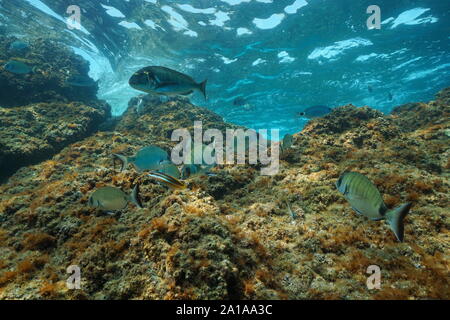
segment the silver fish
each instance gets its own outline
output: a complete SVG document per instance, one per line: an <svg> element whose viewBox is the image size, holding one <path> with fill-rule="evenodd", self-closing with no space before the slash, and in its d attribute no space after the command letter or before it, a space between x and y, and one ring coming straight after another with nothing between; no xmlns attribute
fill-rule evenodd
<svg viewBox="0 0 450 320"><path fill-rule="evenodd" d="M308 108L303 111L298 113L299 116L308 118L312 119L311 118L321 117L326 115L332 111L332 109L326 106L320 105L316 105L318 106L313 106Z"/></svg>
<svg viewBox="0 0 450 320"><path fill-rule="evenodd" d="M19 52L27 50L29 48L29 44L25 42L18 40L16 40L10 44L9 49L11 51L19 51Z"/></svg>
<svg viewBox="0 0 450 320"><path fill-rule="evenodd" d="M289 134L286 134L283 139L281 145L281 150L282 152L290 148L293 144L293 135Z"/></svg>
<svg viewBox="0 0 450 320"><path fill-rule="evenodd" d="M411 207L411 203L404 204L394 209L390 210L386 206L380 193L374 184L365 176L356 172L344 172L339 178L336 183L337 188L349 202L354 210L359 214L363 215L373 220L380 220L385 219L399 241L402 242L404 238L404 225L403 220L408 213Z"/></svg>
<svg viewBox="0 0 450 320"><path fill-rule="evenodd" d="M106 211L115 211L124 209L130 201L135 204L139 208L143 208L138 195L139 191L139 187L137 184L130 195L125 194L122 190L114 187L108 187L110 186L100 188L90 195L89 200L89 205L100 209Z"/></svg>
<svg viewBox="0 0 450 320"><path fill-rule="evenodd" d="M196 176L206 175L207 176L217 176L217 174L210 171L214 166L206 166L191 164L184 164L181 171L181 178L183 179L187 179Z"/></svg>
<svg viewBox="0 0 450 320"><path fill-rule="evenodd" d="M181 174L177 166L170 161L168 160L167 160L160 163L159 169L156 170L157 172L165 174L173 177L177 179L181 178Z"/></svg>
<svg viewBox="0 0 450 320"><path fill-rule="evenodd" d="M135 156L129 157L119 154L113 154L114 166L117 158L119 160L122 162L121 171L127 168L128 164L131 163L139 173L145 170L155 170L159 169L162 162L169 160L169 156L166 151L157 146L149 146L140 149Z"/></svg>
<svg viewBox="0 0 450 320"><path fill-rule="evenodd" d="M4 65L4 69L12 73L19 74L27 74L32 73L36 71L36 67L32 67L20 61L12 60L11 60Z"/></svg>
<svg viewBox="0 0 450 320"><path fill-rule="evenodd" d="M144 92L168 96L173 95L189 95L195 90L201 91L206 100L206 86L207 80L200 83L196 82L189 76L174 70L165 67L155 66L150 66L141 69L132 75L129 81L130 86L133 88Z"/></svg>

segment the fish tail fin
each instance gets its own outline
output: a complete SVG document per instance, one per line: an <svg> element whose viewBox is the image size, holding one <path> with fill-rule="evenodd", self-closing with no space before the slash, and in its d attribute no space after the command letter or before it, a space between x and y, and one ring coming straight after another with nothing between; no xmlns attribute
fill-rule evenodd
<svg viewBox="0 0 450 320"><path fill-rule="evenodd" d="M206 90L206 88L207 80L204 81L199 84L199 90L203 93L205 100L207 99Z"/></svg>
<svg viewBox="0 0 450 320"><path fill-rule="evenodd" d="M128 158L125 156L118 154L113 154L113 162L114 168L115 170L115 165L116 159L120 160L122 163L120 171L121 171L128 166Z"/></svg>
<svg viewBox="0 0 450 320"><path fill-rule="evenodd" d="M403 243L404 233L404 225L403 221L406 215L409 213L412 203L406 203L394 209L387 212L386 216L390 227L399 241Z"/></svg>
<svg viewBox="0 0 450 320"><path fill-rule="evenodd" d="M139 208L143 208L139 195L139 184L136 184L133 189L131 194L130 197L131 202L132 202Z"/></svg>

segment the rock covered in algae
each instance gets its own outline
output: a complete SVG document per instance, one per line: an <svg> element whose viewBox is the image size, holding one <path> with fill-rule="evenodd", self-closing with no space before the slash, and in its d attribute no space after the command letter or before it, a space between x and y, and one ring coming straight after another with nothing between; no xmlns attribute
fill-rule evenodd
<svg viewBox="0 0 450 320"><path fill-rule="evenodd" d="M98 89L97 83L93 82L89 85L71 85L69 81L75 77L82 77L88 79L89 63L81 57L77 55L64 45L47 39L24 39L20 41L27 41L29 48L25 51L19 53L9 49L12 43L18 39L12 37L0 36L0 63L2 66L0 69L0 89L2 93L0 96L0 107L9 107L22 106L34 103L49 102L65 102L78 101L87 104L91 104L97 102L96 96ZM3 66L9 61L18 61L25 64L34 70L26 74L17 74L6 70Z"/></svg>
<svg viewBox="0 0 450 320"><path fill-rule="evenodd" d="M204 118L210 119L210 126L227 127L219 118L214 122L210 112L181 101L158 102L141 115L125 116L114 132L100 132L66 147L50 160L20 170L0 187L0 299L87 299L215 299L219 298L250 299L449 299L449 235L448 198L450 165L448 132L450 120L436 117L412 130L404 130L402 124L424 116L439 104L441 108L448 108L448 102L439 99L409 111L385 115L369 108L340 107L325 117L312 120L303 131L294 136L294 145L275 176L260 176L254 165L218 167L215 177L196 177L188 181L188 190L171 191L131 168L120 173L112 167L111 153L123 152L130 155L143 146L154 143L166 148L173 146L166 134L170 129L193 125L191 121ZM408 201L414 206L405 221L405 242L399 243L383 222L372 222L356 214L334 186L337 178L345 170L359 171L369 177L379 189L390 208ZM128 192L137 181L141 184L142 210L131 205L113 217L86 206L88 197L97 188L110 184ZM65 285L68 265L79 265L82 277L81 290L68 290ZM366 285L369 265L378 265L382 271L381 288L369 290ZM286 207L286 201L298 217L294 220ZM183 117L188 109L193 118ZM139 130L134 130L133 121L139 124Z"/></svg>
<svg viewBox="0 0 450 320"><path fill-rule="evenodd" d="M104 104L103 109L90 107L79 103L58 103L39 103L22 107L8 108L0 108L0 148L0 178L4 178L19 168L23 166L39 162L50 157L58 152L65 146L89 136L101 122L105 120L110 113L109 106Z"/></svg>
<svg viewBox="0 0 450 320"><path fill-rule="evenodd" d="M243 128L235 125L224 123L222 117L213 112L208 109L192 105L187 98L162 98L156 95L148 95L134 98L130 101L129 106L116 128L119 131L126 131L138 136L162 137L164 139L171 140L172 131L176 129L188 129L193 138L194 121L201 121L204 130L211 128L218 129L225 133L225 128Z"/></svg>

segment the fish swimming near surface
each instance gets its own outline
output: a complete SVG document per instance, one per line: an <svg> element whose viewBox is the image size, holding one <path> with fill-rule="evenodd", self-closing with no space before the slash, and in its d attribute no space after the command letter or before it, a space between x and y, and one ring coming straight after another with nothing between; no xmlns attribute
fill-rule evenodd
<svg viewBox="0 0 450 320"><path fill-rule="evenodd" d="M303 111L298 113L299 116L308 118L312 118L321 117L326 115L333 111L332 110L332 109L326 106L320 105L316 105L318 106L313 106L308 108Z"/></svg>
<svg viewBox="0 0 450 320"><path fill-rule="evenodd" d="M344 172L339 178L336 183L337 189L341 192L351 205L354 210L359 214L363 215L373 220L380 220L385 219L399 241L402 242L404 237L404 225L403 221L406 215L408 214L411 207L411 203L406 203L394 209L390 210L387 208L380 193L374 184L365 176L356 172Z"/></svg>
<svg viewBox="0 0 450 320"><path fill-rule="evenodd" d="M117 158L119 160L123 163L122 164L120 171L127 167L129 163L133 164L137 171L141 172L145 170L158 170L163 162L169 160L169 156L167 152L159 147L155 146L149 146L143 148L139 150L135 156L129 157L123 155L117 154L113 154L114 166Z"/></svg>
<svg viewBox="0 0 450 320"><path fill-rule="evenodd" d="M200 83L195 82L191 77L177 71L164 67L156 66L150 66L141 69L132 75L129 81L130 86L133 88L144 92L168 96L173 95L188 95L192 93L196 90L200 91L206 99L206 86L207 80Z"/></svg>
<svg viewBox="0 0 450 320"><path fill-rule="evenodd" d="M32 67L20 61L12 60L11 60L4 65L4 69L12 73L19 74L27 74L36 72L37 68L36 67Z"/></svg>
<svg viewBox="0 0 450 320"><path fill-rule="evenodd" d="M235 98L233 101L233 105L236 106L244 106L242 105L246 104L246 100L242 97L237 97L239 98Z"/></svg>
<svg viewBox="0 0 450 320"><path fill-rule="evenodd" d="M91 78L88 76L75 75L70 77L65 81L66 83L67 84L71 86L82 87L88 87L95 86L96 82Z"/></svg>
<svg viewBox="0 0 450 320"><path fill-rule="evenodd" d="M124 209L128 204L130 202L134 203L138 208L142 208L138 193L139 193L139 186L135 185L130 195L128 195L118 188L112 187L103 187L95 191L89 198L89 205L100 209L106 211L115 211Z"/></svg>
<svg viewBox="0 0 450 320"><path fill-rule="evenodd" d="M159 182L173 189L184 189L186 188L186 184L182 181L169 175L163 173L157 172L151 172L147 175L157 180Z"/></svg>
<svg viewBox="0 0 450 320"><path fill-rule="evenodd" d="M253 104L245 103L246 104L242 105L242 109L246 111L251 111L255 110L255 106Z"/></svg>

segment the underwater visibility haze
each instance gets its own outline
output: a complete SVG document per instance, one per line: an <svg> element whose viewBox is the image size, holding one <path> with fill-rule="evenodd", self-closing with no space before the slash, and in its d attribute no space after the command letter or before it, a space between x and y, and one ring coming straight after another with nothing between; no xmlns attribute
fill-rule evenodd
<svg viewBox="0 0 450 320"><path fill-rule="evenodd" d="M440 0L139 0L0 0L0 299L450 299L449 267L450 105L450 1ZM199 121L204 129L215 129L214 145L230 130L269 130L254 137L267 143L270 151L253 162L251 140L246 140L240 150L234 137L230 140L235 152L242 151L245 164L207 160L207 154L217 157L223 153L209 150L205 143L195 146L175 162L173 134L196 135ZM72 284L66 283L68 266L82 273ZM370 283L368 268L381 270L382 278Z"/></svg>

